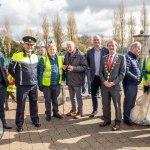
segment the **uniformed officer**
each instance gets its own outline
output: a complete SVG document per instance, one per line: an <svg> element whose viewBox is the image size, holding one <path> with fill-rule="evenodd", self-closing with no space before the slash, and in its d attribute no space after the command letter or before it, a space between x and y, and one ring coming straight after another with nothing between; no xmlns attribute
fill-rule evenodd
<svg viewBox="0 0 150 150"><path fill-rule="evenodd" d="M57 50L55 45L51 43L49 46L48 51L48 55L46 56L42 56L38 64L38 82L39 88L42 92L43 91L45 99L45 106L46 110L45 112L47 121L51 121L51 104L52 102L53 110L53 117L55 117L60 119L64 118L58 112L58 103L57 99L60 93L60 84L62 83L62 79L63 71L62 72L63 61L62 56L57 56L56 54Z"/></svg>
<svg viewBox="0 0 150 150"><path fill-rule="evenodd" d="M35 127L40 127L41 125L39 121L38 111L37 98L38 95L37 90L37 69L38 59L37 55L33 54L34 44L36 43L36 39L34 37L28 36L24 36L26 37L23 37L24 46L24 50L21 52L15 53L12 57L12 61L9 66L9 71L11 75L15 78L15 83L17 88L16 92L17 102L16 119L17 131L20 132L23 130L24 116L25 103L27 96L29 97L30 115L32 121Z"/></svg>
<svg viewBox="0 0 150 150"><path fill-rule="evenodd" d="M8 126L6 123L4 109L4 105L6 93L6 88L8 85L9 84L6 76L6 72L4 68L4 58L2 53L0 51L0 118L3 124L3 127L6 129L10 129L13 127Z"/></svg>

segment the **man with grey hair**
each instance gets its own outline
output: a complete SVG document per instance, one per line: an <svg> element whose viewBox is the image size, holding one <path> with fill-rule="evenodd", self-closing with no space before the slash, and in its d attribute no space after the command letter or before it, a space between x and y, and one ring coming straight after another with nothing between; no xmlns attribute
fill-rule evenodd
<svg viewBox="0 0 150 150"><path fill-rule="evenodd" d="M98 94L97 94L99 89L101 86L100 74L100 70L102 58L103 56L108 54L109 53L108 49L102 46L101 43L101 39L99 35L95 35L93 38L93 48L90 49L87 53L87 58L88 68L89 66L91 73L90 71L91 83L91 92L92 98L93 108L92 112L89 117L93 117L97 114L98 110Z"/></svg>
<svg viewBox="0 0 150 150"><path fill-rule="evenodd" d="M70 116L74 116L75 119L77 119L81 117L83 112L83 105L81 93L81 89L84 84L85 78L85 71L87 67L87 62L85 57L84 54L77 49L72 41L68 41L67 44L67 52L65 56L64 61L63 69L65 70L66 74L66 83L68 86L71 102L72 107L70 111L65 115ZM76 113L76 106L75 95L77 100L78 106L78 110Z"/></svg>
<svg viewBox="0 0 150 150"><path fill-rule="evenodd" d="M134 107L137 94L138 86L140 84L142 77L141 73L141 69L140 65L137 60L137 57L140 55L141 51L141 44L139 42L136 42L132 43L129 51L127 52L126 57L126 73L123 81L124 95L125 95L124 102L124 123L125 123L130 126L133 126L133 124L130 119L130 113L132 108Z"/></svg>
<svg viewBox="0 0 150 150"><path fill-rule="evenodd" d="M63 118L63 116L59 114L58 105L58 101L57 99L60 93L60 86L62 82L63 70L63 60L62 56L57 56L57 50L55 44L51 43L48 48L47 54L46 56L42 56L38 64L38 82L39 90L43 92L45 100L45 111L46 119L47 121L51 121L51 111L53 111L53 117L55 117L61 119ZM51 109L51 108L51 103L53 107L53 109Z"/></svg>

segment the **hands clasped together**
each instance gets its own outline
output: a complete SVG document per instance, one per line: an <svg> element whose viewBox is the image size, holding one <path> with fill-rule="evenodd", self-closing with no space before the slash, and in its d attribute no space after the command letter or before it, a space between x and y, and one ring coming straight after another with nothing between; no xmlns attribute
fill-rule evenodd
<svg viewBox="0 0 150 150"><path fill-rule="evenodd" d="M105 81L104 84L106 87L111 87L115 85L113 82L111 82Z"/></svg>
<svg viewBox="0 0 150 150"><path fill-rule="evenodd" d="M63 69L69 71L70 72L74 70L74 67L70 65L63 65Z"/></svg>

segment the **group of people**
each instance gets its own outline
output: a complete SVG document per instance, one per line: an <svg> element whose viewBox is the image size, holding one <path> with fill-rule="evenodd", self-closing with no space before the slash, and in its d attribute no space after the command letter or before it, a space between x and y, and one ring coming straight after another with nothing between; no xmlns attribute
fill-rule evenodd
<svg viewBox="0 0 150 150"><path fill-rule="evenodd" d="M62 120L63 116L59 112L57 99L60 93L60 88L62 81L66 81L68 87L71 103L71 109L65 116L71 116L75 119L81 118L83 114L83 105L81 92L85 81L85 72L88 68L90 72L91 89L90 89L93 107L92 106L92 111L89 117L94 117L98 111L98 97L99 87L101 90L102 102L103 118L104 122L100 123L100 128L111 124L111 112L110 105L112 98L115 110L115 123L112 130L115 131L120 129L120 124L122 119L121 106L122 82L125 96L124 103L124 112L123 114L124 122L129 125L133 125L130 119L130 112L135 103L137 92L137 87L142 78L140 66L137 60L137 58L141 50L141 44L137 42L132 43L130 48L125 57L117 53L117 43L114 39L107 42L107 47L101 46L101 39L99 35L95 35L93 38L93 47L87 51L86 57L79 49L77 49L72 41L67 41L67 52L64 57L57 55L57 50L55 44L51 43L48 48L47 53L43 52L44 54L38 57L37 55L33 53L34 47L36 40L34 37L28 36L23 37L24 47L23 51L13 54L11 62L9 65L8 71L15 80L16 90L17 109L16 110L16 121L17 131L19 132L23 131L24 116L25 102L28 95L29 99L30 115L33 124L36 128L41 126L38 114L38 105L37 101L38 97L38 89L43 92L45 100L45 118L47 121L51 121L51 114L53 111L53 116ZM12 128L6 124L4 109L4 101L6 94L6 88L8 84L8 79L7 81L4 65L4 59L2 53L0 53L0 117L6 130Z"/></svg>

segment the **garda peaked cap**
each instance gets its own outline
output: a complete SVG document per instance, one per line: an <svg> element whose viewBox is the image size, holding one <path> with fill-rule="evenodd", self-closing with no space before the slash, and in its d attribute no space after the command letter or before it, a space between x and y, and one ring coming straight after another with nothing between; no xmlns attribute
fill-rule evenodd
<svg viewBox="0 0 150 150"><path fill-rule="evenodd" d="M21 39L25 42L23 43L35 44L37 40L33 37L29 36L26 36Z"/></svg>

